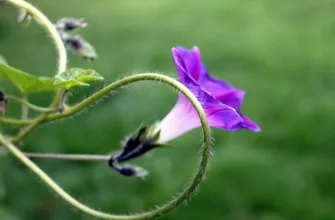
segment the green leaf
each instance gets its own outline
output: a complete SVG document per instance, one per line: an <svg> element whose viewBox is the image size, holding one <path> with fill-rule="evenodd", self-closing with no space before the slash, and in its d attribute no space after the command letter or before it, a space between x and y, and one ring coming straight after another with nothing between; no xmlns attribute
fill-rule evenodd
<svg viewBox="0 0 335 220"><path fill-rule="evenodd" d="M99 80L103 80L103 77L100 75L95 71L90 69L72 68L71 68L62 73L56 75L56 80L54 83L55 85L64 87L67 91L75 87L80 86L89 86L88 82L89 83L94 82Z"/></svg>
<svg viewBox="0 0 335 220"><path fill-rule="evenodd" d="M0 62L0 81L8 81L15 85L22 93L25 93L41 91L49 91L54 90L57 88L54 84L54 79L49 77L39 77L29 74Z"/></svg>
<svg viewBox="0 0 335 220"><path fill-rule="evenodd" d="M5 58L1 55L0 56L0 64L7 64L7 62Z"/></svg>

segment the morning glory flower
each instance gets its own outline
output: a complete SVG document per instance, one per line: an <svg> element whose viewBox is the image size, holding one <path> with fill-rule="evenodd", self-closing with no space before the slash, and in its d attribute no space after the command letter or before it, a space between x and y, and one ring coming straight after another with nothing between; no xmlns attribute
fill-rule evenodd
<svg viewBox="0 0 335 220"><path fill-rule="evenodd" d="M210 76L206 68L202 63L199 49L195 46L190 51L182 47L172 48L173 59L179 76L180 82L186 86L197 98L206 112L207 118L210 126L221 129L231 131L236 131L242 129L247 129L258 133L260 130L259 126L242 114L240 110L242 105L245 93L243 90L237 89L226 82L214 78ZM193 106L183 94L179 94L178 100L176 104L166 117L161 121L159 126L160 132L158 143L165 143L191 130L201 126L201 123Z"/></svg>
<svg viewBox="0 0 335 220"><path fill-rule="evenodd" d="M195 96L201 104L206 114L210 126L230 131L236 131L242 129L247 129L256 132L260 131L258 125L243 115L240 111L245 92L235 88L231 85L223 81L214 78L210 76L205 66L201 63L200 50L196 47L190 50L180 47L172 48L173 59L179 76L180 82L188 88ZM135 132L126 138L119 152L113 153L109 158L108 163L110 167L122 175L128 177L138 177L143 178L148 175L147 171L140 167L128 164L121 165L122 162L129 161L143 155L156 148L167 146L165 143L191 130L201 126L197 113L190 101L184 95L180 93L176 104L164 119L160 122L156 122L150 126L145 126L141 125Z"/></svg>

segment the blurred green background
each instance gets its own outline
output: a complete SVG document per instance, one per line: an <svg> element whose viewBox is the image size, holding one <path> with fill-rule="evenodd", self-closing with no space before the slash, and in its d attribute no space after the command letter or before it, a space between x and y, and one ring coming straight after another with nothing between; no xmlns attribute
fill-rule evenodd
<svg viewBox="0 0 335 220"><path fill-rule="evenodd" d="M242 111L262 127L262 133L243 131L232 133L214 129L215 146L210 168L198 194L192 197L188 202L167 215L162 219L265 220L331 220L335 219L335 117L334 87L335 83L335 0L209 0L205 1L155 0L77 0L31 1L54 21L64 16L85 17L90 25L80 32L97 50L100 58L92 63L86 63L74 54L69 52L69 67L94 68L110 82L130 74L144 72L159 72L176 76L170 53L170 47L181 45L189 48L195 45L200 47L203 59L211 74L247 91ZM158 204L162 204L181 191L192 175L198 162L200 145L199 128L171 142L176 147L157 150L152 154L132 162L149 169L150 175L145 181L124 178L111 170L103 163L92 163L36 160L59 184L78 199L98 209L118 213L131 213L149 209ZM71 118L42 126L26 139L23 146L25 151L36 152L75 153L108 153L119 149L123 138L136 129L141 122L150 123L165 116L175 103L177 94L164 85L148 81L128 86L111 95L87 110ZM93 219L71 207L47 188L41 181L13 157L9 155L0 159L0 219L10 220L25 219L44 219L48 220L71 219ZM16 22L17 10L9 5L0 8L0 51L11 65L35 74L52 76L56 70L56 55L54 47L44 30L35 23L28 28L21 27ZM89 87L76 89L70 97L70 104L78 101L102 87L102 82ZM32 95L30 101L44 106L48 104L53 94L45 93ZM7 115L18 117L19 106L10 103ZM1 129L13 135L17 129L1 125ZM1 84L7 93L17 94L16 90L7 85Z"/></svg>

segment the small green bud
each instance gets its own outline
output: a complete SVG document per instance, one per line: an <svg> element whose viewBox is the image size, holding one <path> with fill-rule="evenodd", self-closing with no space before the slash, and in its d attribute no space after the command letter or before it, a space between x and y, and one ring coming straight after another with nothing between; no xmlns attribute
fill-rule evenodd
<svg viewBox="0 0 335 220"><path fill-rule="evenodd" d="M19 23L26 27L29 26L30 22L31 23L33 16L28 12L24 9L20 8L19 11L18 19L18 23Z"/></svg>

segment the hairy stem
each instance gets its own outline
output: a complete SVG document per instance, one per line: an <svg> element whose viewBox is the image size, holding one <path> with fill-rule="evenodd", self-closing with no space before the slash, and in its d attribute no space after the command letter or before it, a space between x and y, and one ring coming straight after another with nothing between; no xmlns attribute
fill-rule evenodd
<svg viewBox="0 0 335 220"><path fill-rule="evenodd" d="M26 107L38 112L52 112L56 111L56 108L46 108L35 105L31 103L24 99L22 99L12 96L7 96L7 99L10 100L20 103L22 106L26 106ZM25 121L27 119L26 117Z"/></svg>
<svg viewBox="0 0 335 220"><path fill-rule="evenodd" d="M55 27L49 19L41 12L35 7L31 4L23 0L7 0L7 1L20 8L24 9L36 18L41 25L45 27L56 46L58 53L58 69L57 73L61 73L65 71L67 67L67 54L65 46L58 32ZM13 143L17 143L30 134L49 114L49 112L44 112L31 122L26 128L22 129L20 133L13 139ZM62 89L58 89L50 106L51 107L56 107L62 97Z"/></svg>
<svg viewBox="0 0 335 220"><path fill-rule="evenodd" d="M169 85L183 93L190 101L196 110L202 125L203 137L203 143L202 154L198 170L189 185L187 185L184 191L164 205L157 208L151 211L133 215L116 215L97 211L81 203L72 197L56 184L52 179L30 160L10 142L4 138L4 136L0 134L0 142L13 154L36 174L52 189L62 198L75 207L89 215L102 219L123 220L128 220L151 219L162 215L178 206L184 201L196 190L203 178L209 161L210 155L211 139L210 130L205 113L201 105L197 99L187 87L172 78L158 74L147 73L145 74L139 74L124 78L104 88L86 99L69 110L64 111L68 111L67 115L74 114L111 91L130 83L145 80L158 81Z"/></svg>
<svg viewBox="0 0 335 220"><path fill-rule="evenodd" d="M0 124L7 124L15 126L24 126L28 125L34 121L32 120L21 120L12 118L2 117L0 115Z"/></svg>
<svg viewBox="0 0 335 220"><path fill-rule="evenodd" d="M29 3L23 0L6 0L16 6L24 9L31 14L38 20L41 25L45 27L48 32L50 36L53 40L56 46L59 55L58 64L58 72L63 72L66 70L67 62L67 54L66 49L62 40L59 34L54 26L48 18L41 12L35 7Z"/></svg>
<svg viewBox="0 0 335 220"><path fill-rule="evenodd" d="M20 142L20 141L26 137L37 127L44 121L48 114L49 113L43 113L35 119L26 127L21 130L17 136L16 136L12 139L12 143L16 144Z"/></svg>
<svg viewBox="0 0 335 220"><path fill-rule="evenodd" d="M77 160L86 161L107 161L110 157L110 155L102 155L84 154L66 154L48 153L33 153L23 152L25 156L31 158L48 159L67 160L74 160L79 161Z"/></svg>

